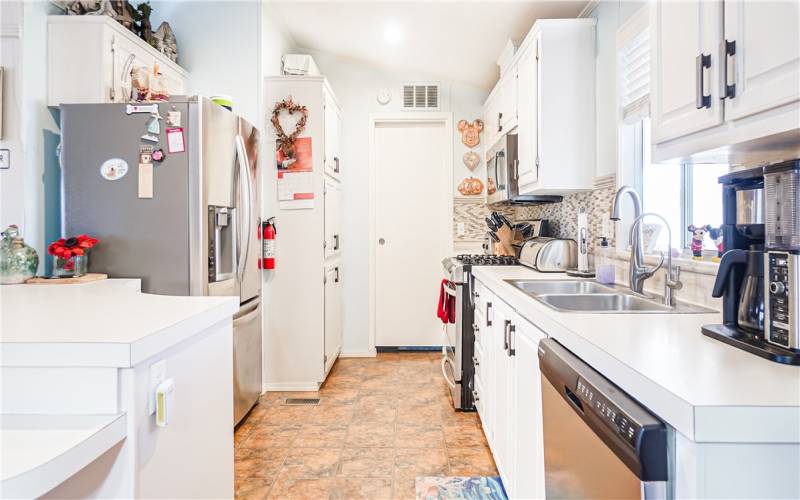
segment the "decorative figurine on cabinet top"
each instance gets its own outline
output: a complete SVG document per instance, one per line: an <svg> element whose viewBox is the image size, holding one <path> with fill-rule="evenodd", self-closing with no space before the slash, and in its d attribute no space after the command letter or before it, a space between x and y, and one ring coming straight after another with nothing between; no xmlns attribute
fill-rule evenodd
<svg viewBox="0 0 800 500"><path fill-rule="evenodd" d="M6 230L1 233L2 237L0 240L0 284L20 284L33 277L36 273L39 261L36 251L31 247L25 244L23 238L19 235L19 231L17 225L10 225Z"/></svg>
<svg viewBox="0 0 800 500"><path fill-rule="evenodd" d="M150 44L167 57L174 62L178 63L178 53L177 40L171 26L166 22L162 22L156 31L152 36L152 40Z"/></svg>
<svg viewBox="0 0 800 500"><path fill-rule="evenodd" d="M471 122L462 119L458 123L458 129L462 134L462 143L471 149L480 143L480 133L483 129L484 125L482 119L477 119Z"/></svg>

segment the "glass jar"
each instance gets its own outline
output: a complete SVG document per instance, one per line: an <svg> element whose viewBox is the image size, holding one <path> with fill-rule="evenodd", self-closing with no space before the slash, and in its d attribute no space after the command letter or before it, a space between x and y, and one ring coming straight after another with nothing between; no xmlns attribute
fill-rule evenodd
<svg viewBox="0 0 800 500"><path fill-rule="evenodd" d="M2 238L0 241L0 284L20 284L35 276L38 266L39 260L36 251L31 247L25 244L23 238L19 236L19 231L17 225L12 225L2 232Z"/></svg>
<svg viewBox="0 0 800 500"><path fill-rule="evenodd" d="M56 256L53 256L53 277L59 278L78 277L85 275L87 273L88 263L88 254L83 255L74 255L69 258L64 258Z"/></svg>

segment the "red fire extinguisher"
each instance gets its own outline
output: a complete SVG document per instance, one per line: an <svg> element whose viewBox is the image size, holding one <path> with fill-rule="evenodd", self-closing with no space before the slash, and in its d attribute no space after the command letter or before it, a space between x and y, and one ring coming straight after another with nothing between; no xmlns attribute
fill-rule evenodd
<svg viewBox="0 0 800 500"><path fill-rule="evenodd" d="M275 218L271 216L267 221L262 223L262 258L260 262L260 268L270 270L275 268L275 241L276 233Z"/></svg>

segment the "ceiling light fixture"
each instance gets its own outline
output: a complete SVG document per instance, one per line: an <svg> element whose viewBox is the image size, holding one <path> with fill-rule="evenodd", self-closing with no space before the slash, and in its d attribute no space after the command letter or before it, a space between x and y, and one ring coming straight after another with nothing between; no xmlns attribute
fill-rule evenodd
<svg viewBox="0 0 800 500"><path fill-rule="evenodd" d="M391 22L385 26L384 31L384 39L391 44L396 45L400 44L404 38L404 34L402 29L400 25L395 22Z"/></svg>

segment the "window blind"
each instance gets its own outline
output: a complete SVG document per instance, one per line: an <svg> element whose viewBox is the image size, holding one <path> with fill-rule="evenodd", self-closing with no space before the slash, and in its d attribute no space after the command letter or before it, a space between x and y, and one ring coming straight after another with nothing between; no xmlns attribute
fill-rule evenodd
<svg viewBox="0 0 800 500"><path fill-rule="evenodd" d="M619 45L618 52L618 78L619 100L622 110L622 117L625 122L636 122L649 115L650 73L650 44L649 29L644 29Z"/></svg>

